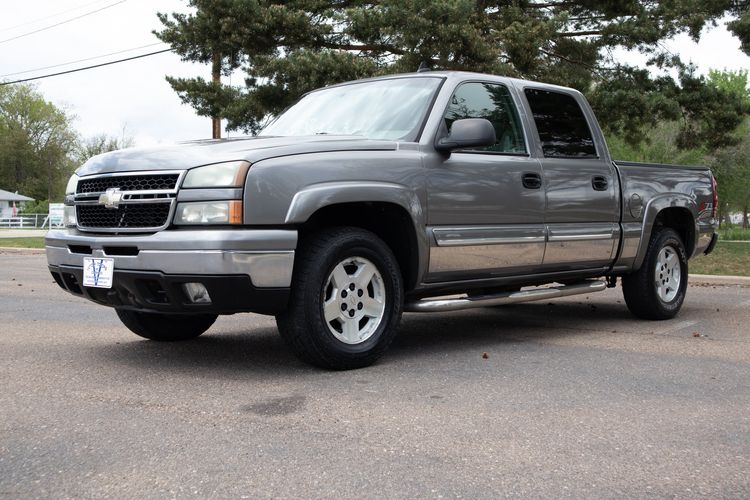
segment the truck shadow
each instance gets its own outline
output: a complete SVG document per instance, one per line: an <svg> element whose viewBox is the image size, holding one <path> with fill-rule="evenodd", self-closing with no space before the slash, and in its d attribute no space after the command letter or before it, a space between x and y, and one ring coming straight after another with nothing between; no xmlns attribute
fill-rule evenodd
<svg viewBox="0 0 750 500"><path fill-rule="evenodd" d="M632 318L623 304L591 303L584 300L580 302L558 302L522 304L438 314L407 314L402 321L402 327L387 356L409 357L427 353L445 354L452 351L477 350L497 346L547 340L555 338L580 335L586 332L610 333L619 324Z"/></svg>
<svg viewBox="0 0 750 500"><path fill-rule="evenodd" d="M595 332L606 334L631 317L623 304L593 303L584 301L525 304L438 314L408 314L404 316L398 335L384 358L383 362L408 359L416 361L431 355L448 356L465 351L480 351L503 345L534 342ZM92 349L106 362L123 364L139 369L187 370L207 373L220 377L233 377L250 375L274 377L314 372L327 373L300 362L289 352L274 327L264 327L247 330L233 326L212 330L203 336L190 342L172 343L153 342L130 337L116 344L97 345Z"/></svg>
<svg viewBox="0 0 750 500"><path fill-rule="evenodd" d="M275 328L263 327L245 331L229 330L211 330L197 339L185 342L155 342L138 338L132 334L116 344L99 345L95 346L96 355L111 363L123 364L138 370L152 371L157 368L164 371L184 371L222 378L242 378L252 373L256 376L304 373L314 370L297 360L287 349Z"/></svg>

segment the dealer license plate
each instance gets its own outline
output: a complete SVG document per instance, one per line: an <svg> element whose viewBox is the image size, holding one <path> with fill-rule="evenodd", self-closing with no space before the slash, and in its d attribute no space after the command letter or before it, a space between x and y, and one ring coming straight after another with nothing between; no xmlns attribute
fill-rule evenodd
<svg viewBox="0 0 750 500"><path fill-rule="evenodd" d="M110 258L96 258L84 257L83 262L83 285L87 287L106 288L112 288L114 265L114 259Z"/></svg>

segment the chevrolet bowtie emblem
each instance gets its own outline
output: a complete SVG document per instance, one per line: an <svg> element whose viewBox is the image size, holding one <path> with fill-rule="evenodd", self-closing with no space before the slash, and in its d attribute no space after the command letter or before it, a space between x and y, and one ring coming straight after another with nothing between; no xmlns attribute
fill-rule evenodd
<svg viewBox="0 0 750 500"><path fill-rule="evenodd" d="M98 201L99 205L104 205L108 209L117 209L122 199L122 193L119 188L108 188L105 193L101 194Z"/></svg>

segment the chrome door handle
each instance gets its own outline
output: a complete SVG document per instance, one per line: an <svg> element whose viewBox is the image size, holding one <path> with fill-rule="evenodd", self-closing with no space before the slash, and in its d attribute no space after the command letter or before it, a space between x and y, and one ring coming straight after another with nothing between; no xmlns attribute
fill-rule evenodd
<svg viewBox="0 0 750 500"><path fill-rule="evenodd" d="M606 191L608 188L608 181L607 177L603 176L593 176L591 181L593 189L597 191Z"/></svg>
<svg viewBox="0 0 750 500"><path fill-rule="evenodd" d="M522 183L525 188L530 189L537 189L541 188L542 182L541 176L536 173L524 173L522 176Z"/></svg>

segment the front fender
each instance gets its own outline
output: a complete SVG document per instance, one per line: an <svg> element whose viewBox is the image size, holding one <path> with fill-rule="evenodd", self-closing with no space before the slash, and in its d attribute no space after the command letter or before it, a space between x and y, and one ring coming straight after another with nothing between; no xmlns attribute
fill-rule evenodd
<svg viewBox="0 0 750 500"><path fill-rule="evenodd" d="M295 194L288 208L285 219L285 224L303 224L317 211L325 207L339 204L368 202L393 204L401 207L408 213L411 219L415 233L419 263L417 274L418 283L423 278L429 259L429 241L425 230L426 216L418 195L413 189L394 183L371 181L365 182L345 181L323 183L309 186Z"/></svg>
<svg viewBox="0 0 750 500"><path fill-rule="evenodd" d="M334 182L312 185L301 190L295 194L288 208L285 219L285 224L294 224L303 223L308 220L311 215L321 208L336 204L358 202L376 202L391 203L401 206L410 214L416 227L424 226L424 213L420 202L417 196L413 191L401 185L384 182L358 182L347 181L343 182Z"/></svg>

